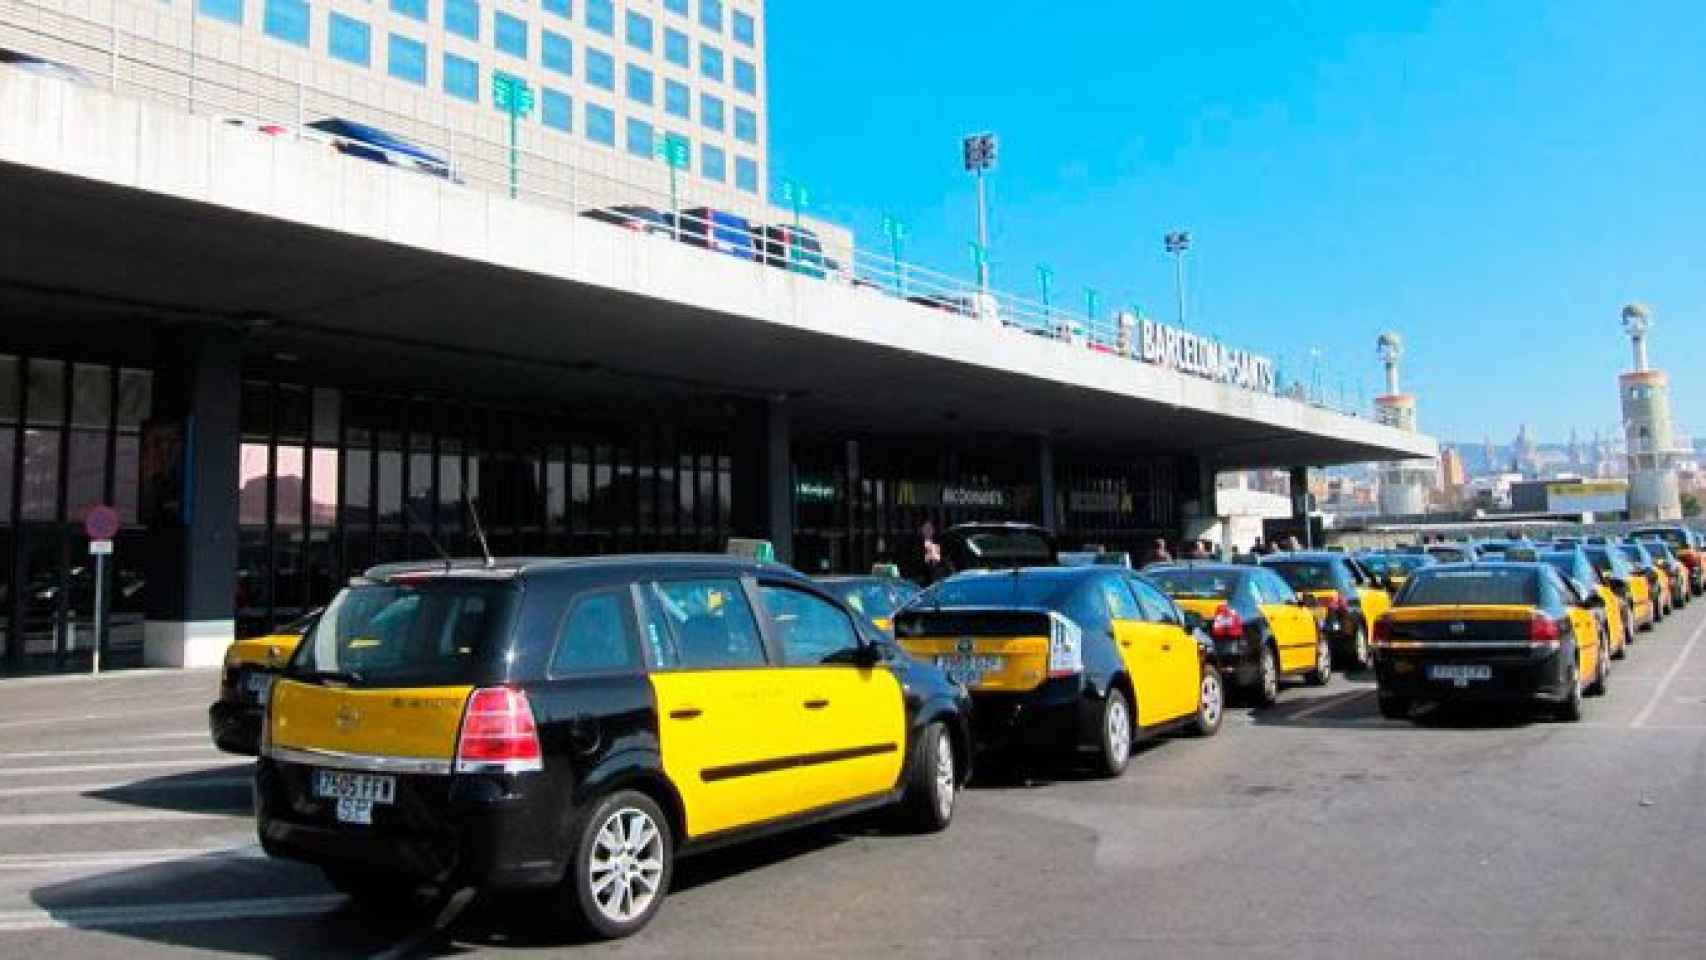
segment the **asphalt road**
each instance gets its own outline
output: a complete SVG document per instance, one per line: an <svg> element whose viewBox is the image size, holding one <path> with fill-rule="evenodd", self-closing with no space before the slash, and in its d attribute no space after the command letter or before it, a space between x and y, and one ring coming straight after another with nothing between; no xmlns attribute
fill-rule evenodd
<svg viewBox="0 0 1706 960"><path fill-rule="evenodd" d="M1417 725L1379 720L1369 684L1341 676L1326 690L1290 688L1274 710L1234 709L1215 740L1165 739L1145 748L1118 782L1073 777L980 784L964 797L952 830L929 838L891 836L865 822L820 829L682 864L674 893L650 929L622 945L564 943L533 900L476 905L438 935L418 924L377 925L347 909L312 870L266 860L252 841L245 765L207 744L202 713L216 683L212 673L133 673L90 679L0 681L0 957L151 957L177 954L288 957L500 955L666 957L1064 956L1271 957L1704 957L1706 946L1706 602L1643 636L1579 725L1462 715Z"/></svg>

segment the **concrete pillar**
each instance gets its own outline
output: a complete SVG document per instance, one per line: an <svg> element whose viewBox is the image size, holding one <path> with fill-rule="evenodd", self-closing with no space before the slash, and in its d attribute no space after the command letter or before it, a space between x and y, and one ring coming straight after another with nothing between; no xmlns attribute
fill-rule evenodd
<svg viewBox="0 0 1706 960"><path fill-rule="evenodd" d="M217 666L233 639L237 552L242 335L231 329L183 325L165 330L160 340L153 391L153 428L175 441L157 448L170 454L171 463L158 466L172 477L162 503L150 504L147 591L144 660L150 666L189 667Z"/></svg>
<svg viewBox="0 0 1706 960"><path fill-rule="evenodd" d="M1217 471L1208 461L1197 457L1181 457L1177 464L1180 541L1185 542L1203 539L1228 547L1238 546L1227 542L1227 532L1220 516L1218 502Z"/></svg>
<svg viewBox="0 0 1706 960"><path fill-rule="evenodd" d="M792 563L792 518L794 495L792 475L790 423L785 399L738 401L734 420L733 519L736 536L767 539L773 543L779 562Z"/></svg>
<svg viewBox="0 0 1706 960"><path fill-rule="evenodd" d="M1309 467L1292 467L1290 473L1290 487L1293 521L1300 531L1300 538L1306 548L1311 549L1315 547L1311 517L1309 487Z"/></svg>
<svg viewBox="0 0 1706 960"><path fill-rule="evenodd" d="M1038 483L1039 513L1039 524L1047 529L1058 534L1061 521L1057 492L1054 450L1052 440L1046 436L1036 439L1035 450L1035 463Z"/></svg>

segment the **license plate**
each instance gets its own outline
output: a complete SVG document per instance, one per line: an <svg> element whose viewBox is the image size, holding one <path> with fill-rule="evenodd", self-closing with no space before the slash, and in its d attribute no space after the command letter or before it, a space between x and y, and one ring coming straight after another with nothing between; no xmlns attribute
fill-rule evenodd
<svg viewBox="0 0 1706 960"><path fill-rule="evenodd" d="M396 778L391 775L369 774L321 769L316 771L314 789L317 798L340 800L340 820L343 801L356 801L370 805L374 803L390 804L395 801Z"/></svg>
<svg viewBox="0 0 1706 960"><path fill-rule="evenodd" d="M260 672L252 672L245 678L245 690L253 696L256 701L263 704L267 702L274 676L270 673Z"/></svg>
<svg viewBox="0 0 1706 960"><path fill-rule="evenodd" d="M951 680L966 686L973 686L980 682L985 674L998 672L1002 669L1003 661L1001 657L992 655L944 655L935 657L935 663Z"/></svg>
<svg viewBox="0 0 1706 960"><path fill-rule="evenodd" d="M337 799L336 818L339 822L366 825L372 825L372 813L374 801L345 798Z"/></svg>
<svg viewBox="0 0 1706 960"><path fill-rule="evenodd" d="M1437 681L1448 681L1459 687L1465 687L1474 682L1490 680L1492 675L1491 667L1484 665L1433 665L1428 668L1428 678Z"/></svg>

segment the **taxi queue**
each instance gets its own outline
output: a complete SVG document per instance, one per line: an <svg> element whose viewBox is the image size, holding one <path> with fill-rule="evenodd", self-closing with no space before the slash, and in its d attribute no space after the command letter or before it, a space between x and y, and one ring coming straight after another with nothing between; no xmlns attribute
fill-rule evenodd
<svg viewBox="0 0 1706 960"><path fill-rule="evenodd" d="M454 561L384 565L352 580L326 607L279 634L234 645L208 718L220 748L255 755L257 831L267 854L314 864L359 906L416 910L437 895L521 888L542 892L559 915L595 937L618 938L641 930L660 909L677 857L856 812L882 810L905 832L946 830L975 761L1080 760L1099 776L1120 776L1138 739L1176 732L1205 737L1218 733L1229 691L1261 706L1276 702L1286 681L1328 685L1338 662L1374 673L1383 716L1403 719L1425 701L1517 702L1579 719L1583 696L1605 693L1611 661L1653 624L1706 589L1698 539L1466 543L1464 559L1446 563L1420 549L1361 554L1295 551L1238 563L1186 561L1144 567L1094 557L1065 566L1047 531L1023 524L970 524L948 531L963 570L920 593L889 567L870 577L812 579L758 556L660 556Z"/></svg>

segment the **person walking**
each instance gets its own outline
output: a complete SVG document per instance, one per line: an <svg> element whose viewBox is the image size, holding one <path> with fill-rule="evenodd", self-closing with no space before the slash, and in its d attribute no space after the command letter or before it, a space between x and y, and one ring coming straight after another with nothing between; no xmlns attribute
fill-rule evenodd
<svg viewBox="0 0 1706 960"><path fill-rule="evenodd" d="M1146 567L1152 564L1172 562L1173 558L1167 548L1165 538L1156 538L1143 558L1141 565Z"/></svg>
<svg viewBox="0 0 1706 960"><path fill-rule="evenodd" d="M925 586L930 586L952 575L953 570L936 539L936 530L932 521L925 521L919 529L922 542L922 560L925 572Z"/></svg>

